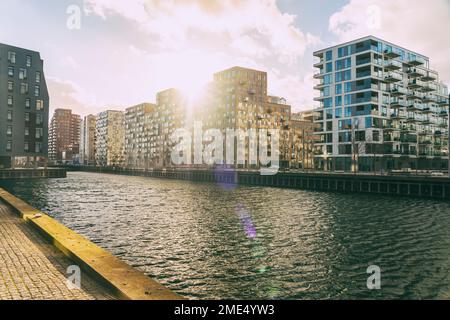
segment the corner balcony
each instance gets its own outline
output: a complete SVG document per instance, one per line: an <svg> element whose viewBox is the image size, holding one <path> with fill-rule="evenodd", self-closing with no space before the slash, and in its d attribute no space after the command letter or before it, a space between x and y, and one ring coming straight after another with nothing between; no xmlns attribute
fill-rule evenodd
<svg viewBox="0 0 450 320"><path fill-rule="evenodd" d="M449 106L449 99L443 98L445 99L439 99L437 103L441 106Z"/></svg>
<svg viewBox="0 0 450 320"><path fill-rule="evenodd" d="M427 76L427 72L425 70L417 68L411 67L410 67L407 72L410 77L414 78L423 77Z"/></svg>
<svg viewBox="0 0 450 320"><path fill-rule="evenodd" d="M444 118L448 118L448 114L449 115L447 111L442 111L439 113L439 117Z"/></svg>
<svg viewBox="0 0 450 320"><path fill-rule="evenodd" d="M420 57L414 57L412 58L408 61L406 62L410 65L415 66L424 65L426 63L425 59L424 59Z"/></svg>
<svg viewBox="0 0 450 320"><path fill-rule="evenodd" d="M401 74L395 72L391 72L387 74L384 79L385 82L390 83L398 82L403 80L403 78Z"/></svg>
<svg viewBox="0 0 450 320"><path fill-rule="evenodd" d="M429 83L427 84L422 87L422 91L425 92L430 92L437 91L437 89L438 89L436 84L434 83Z"/></svg>
<svg viewBox="0 0 450 320"><path fill-rule="evenodd" d="M315 64L314 62L314 67L317 68L322 68L323 66L324 61L323 59L319 59L321 60L317 62Z"/></svg>
<svg viewBox="0 0 450 320"><path fill-rule="evenodd" d="M403 65L402 63L396 60L389 60L385 62L385 66L384 67L386 71L398 70L402 69Z"/></svg>
<svg viewBox="0 0 450 320"><path fill-rule="evenodd" d="M437 80L438 76L437 72L433 71L428 71L426 75L421 78L422 81L433 81Z"/></svg>

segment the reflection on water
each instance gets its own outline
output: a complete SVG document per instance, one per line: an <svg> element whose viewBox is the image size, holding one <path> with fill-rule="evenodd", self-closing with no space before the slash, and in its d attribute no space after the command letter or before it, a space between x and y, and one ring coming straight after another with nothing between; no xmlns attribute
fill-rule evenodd
<svg viewBox="0 0 450 320"><path fill-rule="evenodd" d="M269 299L364 298L450 298L450 203L432 200L313 192L297 190L243 186L232 188L211 184L87 173L69 173L67 179L59 179L16 182L5 187L32 204L177 292L189 298ZM382 290L368 290L366 268L374 264L382 268Z"/></svg>

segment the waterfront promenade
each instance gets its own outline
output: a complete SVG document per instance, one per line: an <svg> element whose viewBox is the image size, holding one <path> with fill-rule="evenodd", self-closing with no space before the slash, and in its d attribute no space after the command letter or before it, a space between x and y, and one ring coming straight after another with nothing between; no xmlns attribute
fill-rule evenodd
<svg viewBox="0 0 450 320"><path fill-rule="evenodd" d="M32 207L20 199L0 188L0 299L37 299L41 300L64 299L106 299L147 300L178 300L182 298L157 282L145 275L77 233L61 224L49 216ZM74 289L70 290L66 284L68 266L78 266L81 272L81 290Z"/></svg>
<svg viewBox="0 0 450 320"><path fill-rule="evenodd" d="M44 300L63 300L68 299L72 300L113 299L114 295L109 290L87 275L82 274L81 289L70 290L66 284L66 268L74 263L48 242L29 225L21 219L6 205L0 199L0 300L19 300L23 299Z"/></svg>

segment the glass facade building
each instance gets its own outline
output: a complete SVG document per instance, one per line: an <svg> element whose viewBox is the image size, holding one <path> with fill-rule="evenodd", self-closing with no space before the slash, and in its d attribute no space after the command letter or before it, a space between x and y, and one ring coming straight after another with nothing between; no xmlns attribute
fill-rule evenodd
<svg viewBox="0 0 450 320"><path fill-rule="evenodd" d="M374 37L370 36L315 52L314 56L320 59L314 65L319 71L313 76L318 82L314 88L320 93L315 100L320 103L315 120L317 125L316 132L320 138L320 152L315 158L316 168L332 171L347 171L416 170L446 169L448 162L448 88L439 79L439 73L430 68L430 62L427 57Z"/></svg>

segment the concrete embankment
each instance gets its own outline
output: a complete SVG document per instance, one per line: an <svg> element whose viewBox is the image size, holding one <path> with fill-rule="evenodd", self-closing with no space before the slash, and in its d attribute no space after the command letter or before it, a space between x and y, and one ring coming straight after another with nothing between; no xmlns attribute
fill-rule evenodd
<svg viewBox="0 0 450 320"><path fill-rule="evenodd" d="M182 298L163 286L127 264L85 238L71 230L45 214L32 207L26 203L0 188L0 203L4 203L34 230L40 234L56 248L77 265L93 279L109 289L116 297L121 299L144 300L177 300Z"/></svg>
<svg viewBox="0 0 450 320"><path fill-rule="evenodd" d="M450 178L438 176L434 177L401 175L379 175L324 173L286 172L280 172L275 175L262 175L257 171L237 171L217 169L213 170L195 170L179 169L157 170L135 170L119 168L91 167L78 167L74 170L82 171L162 178L219 183L288 188L320 191L339 192L366 193L444 199L450 199Z"/></svg>

